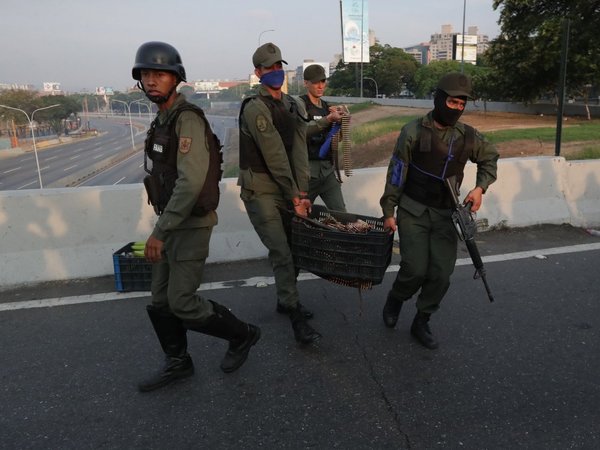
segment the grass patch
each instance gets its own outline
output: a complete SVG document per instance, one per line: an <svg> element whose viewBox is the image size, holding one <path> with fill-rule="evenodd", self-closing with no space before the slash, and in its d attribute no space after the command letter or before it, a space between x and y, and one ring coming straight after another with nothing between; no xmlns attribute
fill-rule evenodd
<svg viewBox="0 0 600 450"><path fill-rule="evenodd" d="M351 115L359 112L364 111L371 109L375 106L373 103L369 102L364 102L366 103L361 103L346 105Z"/></svg>
<svg viewBox="0 0 600 450"><path fill-rule="evenodd" d="M363 144L377 137L388 133L397 131L399 133L401 128L407 123L416 118L418 116L393 116L362 124L356 127L351 128L351 141L355 144Z"/></svg>
<svg viewBox="0 0 600 450"><path fill-rule="evenodd" d="M583 160L596 159L600 159L600 145L590 147L586 147L581 150L565 156L565 160Z"/></svg>
<svg viewBox="0 0 600 450"><path fill-rule="evenodd" d="M554 141L556 137L556 129L553 127L546 127L542 128L512 129L484 132L485 136L493 143L498 143L516 140L535 140L543 142ZM600 134L600 122L593 122L575 125L562 128L562 142L583 141L598 141Z"/></svg>
<svg viewBox="0 0 600 450"><path fill-rule="evenodd" d="M351 115L354 114L374 108L376 106L374 103L370 102L362 102L364 103L349 104L345 104L348 109L349 110ZM337 101L333 103L328 103L331 105L329 106L340 105L344 105L343 101L339 102Z"/></svg>

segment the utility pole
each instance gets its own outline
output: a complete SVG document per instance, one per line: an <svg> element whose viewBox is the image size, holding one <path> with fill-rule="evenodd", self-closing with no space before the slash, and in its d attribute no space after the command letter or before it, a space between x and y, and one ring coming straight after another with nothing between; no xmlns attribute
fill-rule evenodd
<svg viewBox="0 0 600 450"><path fill-rule="evenodd" d="M555 156L560 156L561 147L562 127L564 108L565 86L566 82L567 60L569 40L570 20L565 18L562 23L563 33L561 51L561 59L559 81L559 100L557 118L556 136L555 145Z"/></svg>

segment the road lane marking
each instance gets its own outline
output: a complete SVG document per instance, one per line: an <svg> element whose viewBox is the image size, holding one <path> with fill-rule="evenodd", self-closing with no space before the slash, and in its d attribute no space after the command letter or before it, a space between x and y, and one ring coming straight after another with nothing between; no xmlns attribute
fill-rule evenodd
<svg viewBox="0 0 600 450"><path fill-rule="evenodd" d="M39 187L39 180L35 179L37 180L35 180L31 182L21 186L16 189L18 190L23 189L34 184L38 185Z"/></svg>
<svg viewBox="0 0 600 450"><path fill-rule="evenodd" d="M0 303L0 312L25 309L73 305L78 304L110 301L144 297L151 297L150 291L143 292L113 292L66 297L62 297L16 302ZM489 263L531 258L538 255L546 256L600 250L600 242L594 243L534 250L481 257L484 263ZM243 279L204 283L200 285L199 291L207 291L245 287L255 287L259 285L273 285L275 281L273 276L259 276ZM314 274L302 272L298 277L298 281L305 281L319 279ZM457 259L456 265L460 266L473 264L469 258ZM399 265L390 265L385 272L395 272L399 271Z"/></svg>

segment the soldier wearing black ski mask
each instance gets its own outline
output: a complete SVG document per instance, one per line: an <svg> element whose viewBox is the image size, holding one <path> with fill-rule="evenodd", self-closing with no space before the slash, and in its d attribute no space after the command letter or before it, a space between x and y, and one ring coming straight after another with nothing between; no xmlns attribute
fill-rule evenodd
<svg viewBox="0 0 600 450"><path fill-rule="evenodd" d="M432 350L440 345L430 329L429 322L431 315L439 310L441 302L449 287L457 256L457 235L452 219L452 199L445 183L446 178L455 177L458 183L462 183L466 163L470 161L478 166L474 182L466 193L463 203L471 205L471 212L477 211L481 207L483 195L496 179L498 154L497 149L474 128L459 121L468 100L473 98L470 78L462 73L452 72L443 76L438 83L434 98L434 109L424 116L411 121L402 128L389 165L384 193L380 200L384 219L384 227L392 231L398 231L400 245L401 263L397 276L389 291L382 313L385 326L395 328L403 303L416 296L416 313L410 329L411 335L423 346Z"/></svg>
<svg viewBox="0 0 600 450"><path fill-rule="evenodd" d="M443 77L440 81L434 95L434 102L433 119L443 126L454 126L462 115L466 105L467 99L472 99L472 91L470 78L461 73L453 72Z"/></svg>

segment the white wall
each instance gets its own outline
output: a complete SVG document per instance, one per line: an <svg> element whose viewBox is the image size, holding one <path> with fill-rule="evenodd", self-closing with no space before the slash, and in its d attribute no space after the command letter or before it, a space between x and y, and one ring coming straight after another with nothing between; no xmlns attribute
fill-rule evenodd
<svg viewBox="0 0 600 450"><path fill-rule="evenodd" d="M0 288L36 282L108 275L113 273L112 253L130 241L146 240L153 227L155 217L141 184L133 185L13 191L0 191ZM600 226L600 160L567 162L563 157L536 157L499 160L498 179L485 196L478 218L487 220L489 226L521 227L544 223L551 224L567 223L579 227ZM247 218L235 179L225 179L221 186L222 196L219 208L219 223L213 234L208 263L266 257L266 252ZM370 216L380 216L379 199L384 186L386 167L354 170L354 176L345 179L342 187L349 211ZM474 184L476 166L468 163L461 195L465 194Z"/></svg>

